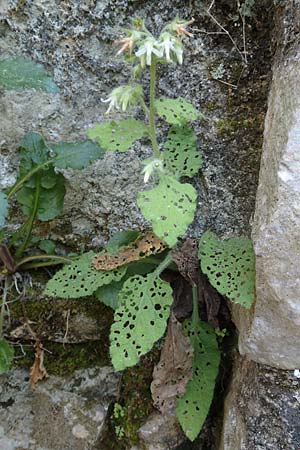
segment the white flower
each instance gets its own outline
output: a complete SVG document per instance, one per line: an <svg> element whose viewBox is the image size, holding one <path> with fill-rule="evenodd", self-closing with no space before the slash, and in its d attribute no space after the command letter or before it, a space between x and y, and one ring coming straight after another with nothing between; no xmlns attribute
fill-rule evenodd
<svg viewBox="0 0 300 450"><path fill-rule="evenodd" d="M159 45L162 50L162 56L165 55L167 63L173 62L175 56L179 64L182 64L183 58L183 46L181 42L176 38L169 33L168 32L164 32L160 37L159 41Z"/></svg>
<svg viewBox="0 0 300 450"><path fill-rule="evenodd" d="M158 43L154 38L150 37L145 40L144 40L142 44L139 48L135 55L141 59L141 66L144 67L145 63L149 66L151 65L152 59L152 54L153 54L160 58L162 54Z"/></svg>
<svg viewBox="0 0 300 450"><path fill-rule="evenodd" d="M114 91L112 91L112 93L106 98L108 99L102 99L101 97L101 101L104 103L108 103L109 101L109 105L107 110L105 113L105 114L109 114L114 108L119 109L120 109L119 104L118 98L114 93Z"/></svg>
<svg viewBox="0 0 300 450"><path fill-rule="evenodd" d="M147 183L149 180L151 176L154 171L159 171L163 172L164 170L163 165L163 161L159 159L148 159L143 162L147 164L146 165L143 170L142 172L144 175L144 183Z"/></svg>

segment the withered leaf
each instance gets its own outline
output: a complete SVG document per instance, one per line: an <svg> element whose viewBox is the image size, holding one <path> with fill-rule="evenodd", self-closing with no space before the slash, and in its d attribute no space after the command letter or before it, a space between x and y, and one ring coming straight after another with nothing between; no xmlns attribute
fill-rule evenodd
<svg viewBox="0 0 300 450"><path fill-rule="evenodd" d="M93 260L94 267L98 270L112 270L119 267L132 262L137 261L152 255L159 253L163 251L167 248L165 243L163 242L156 236L150 232L145 235L138 237L136 240L126 247L122 248L117 254L113 254L107 253L97 255Z"/></svg>
<svg viewBox="0 0 300 450"><path fill-rule="evenodd" d="M192 375L192 370L193 350L189 340L183 333L181 323L177 321L173 313L170 318L166 337L159 362L154 368L153 373L153 380L151 384L151 391L154 404L159 410L163 414L171 410L175 410L177 397L182 395L185 391L186 385Z"/></svg>
<svg viewBox="0 0 300 450"><path fill-rule="evenodd" d="M30 370L30 386L34 389L38 381L48 377L48 374L44 366L44 350L41 342L37 341L35 345L35 360Z"/></svg>

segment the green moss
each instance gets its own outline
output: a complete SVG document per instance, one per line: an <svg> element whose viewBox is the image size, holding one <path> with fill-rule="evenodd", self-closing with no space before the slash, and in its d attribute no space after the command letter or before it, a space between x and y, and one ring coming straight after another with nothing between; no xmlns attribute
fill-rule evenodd
<svg viewBox="0 0 300 450"><path fill-rule="evenodd" d="M109 360L108 349L104 346L102 341L95 341L82 344L68 344L64 345L48 341L43 343L45 349L44 358L44 365L49 375L60 376L70 376L75 370L99 366L103 366L109 364ZM21 350L21 347L15 347L16 351L16 358L14 362L14 368L25 368L29 370L34 361L34 350L33 346L29 347L25 345L22 350L26 352L24 356Z"/></svg>

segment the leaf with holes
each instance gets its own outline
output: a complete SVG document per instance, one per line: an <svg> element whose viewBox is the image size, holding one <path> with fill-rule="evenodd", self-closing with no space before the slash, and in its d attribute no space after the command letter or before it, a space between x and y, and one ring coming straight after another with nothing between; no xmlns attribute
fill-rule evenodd
<svg viewBox="0 0 300 450"><path fill-rule="evenodd" d="M126 151L132 146L135 140L139 139L148 134L148 127L141 121L132 118L128 118L117 122L113 121L100 124L87 131L88 136L92 139L96 138L98 142L105 150Z"/></svg>
<svg viewBox="0 0 300 450"><path fill-rule="evenodd" d="M202 158L200 153L197 148L197 138L193 130L187 126L172 126L169 132L167 140L164 145L164 166L168 169L178 178L182 176L192 177L202 168Z"/></svg>
<svg viewBox="0 0 300 450"><path fill-rule="evenodd" d="M185 394L178 400L176 410L176 415L186 436L192 441L196 438L200 431L207 416L213 398L216 378L218 374L220 359L220 353L215 333L212 327L204 322L200 322L196 328L190 321L186 321L184 324L185 333L189 336L194 351L193 366L193 374L191 380L188 382Z"/></svg>
<svg viewBox="0 0 300 450"><path fill-rule="evenodd" d="M0 339L0 374L7 372L9 369L13 360L14 354L14 347L10 346L8 342L2 339Z"/></svg>
<svg viewBox="0 0 300 450"><path fill-rule="evenodd" d="M1 191L0 192L0 227L3 227L8 213L8 206L9 208L7 197L5 193Z"/></svg>
<svg viewBox="0 0 300 450"><path fill-rule="evenodd" d="M71 263L66 265L54 275L54 277L46 284L45 294L49 296L64 298L77 298L91 295L98 287L109 284L113 281L118 281L126 274L126 267L110 271L97 271L92 265L92 260L95 255L93 252L89 252L82 255Z"/></svg>
<svg viewBox="0 0 300 450"><path fill-rule="evenodd" d="M10 90L30 89L32 88L45 91L49 93L58 93L59 89L48 74L42 65L21 57L13 57L15 58L10 58L0 61L0 86L3 86L5 89Z"/></svg>
<svg viewBox="0 0 300 450"><path fill-rule="evenodd" d="M170 99L166 97L161 97L155 101L155 106L157 114L165 119L168 123L176 125L181 125L187 122L191 122L203 116L194 108L194 106L181 97L179 97L176 99Z"/></svg>
<svg viewBox="0 0 300 450"><path fill-rule="evenodd" d="M152 349L154 343L164 335L173 299L170 285L151 273L145 276L137 275L130 278L125 282L122 290L119 295L120 306L115 312L115 321L111 328L110 339L111 343L110 350L111 357L115 370L119 371L138 363L140 357Z"/></svg>
<svg viewBox="0 0 300 450"><path fill-rule="evenodd" d="M95 143L86 139L85 141L73 142L60 142L56 144L52 144L51 147L56 156L53 159L53 164L58 168L64 168L81 169L86 167L93 161L97 159L102 158L104 154L104 150Z"/></svg>
<svg viewBox="0 0 300 450"><path fill-rule="evenodd" d="M138 193L137 203L144 217L151 222L154 233L161 239L166 242L169 247L173 247L177 242L178 237L185 233L188 226L193 220L196 207L196 199L197 195L193 186L189 184L182 184L175 179L169 176L165 176L155 188Z"/></svg>
<svg viewBox="0 0 300 450"><path fill-rule="evenodd" d="M207 275L211 284L217 289L219 293L225 296L234 302L240 304L246 308L250 308L255 298L255 258L252 243L248 238L242 237L236 237L221 241L213 232L205 232L201 238L199 246L199 258L201 262L202 271Z"/></svg>

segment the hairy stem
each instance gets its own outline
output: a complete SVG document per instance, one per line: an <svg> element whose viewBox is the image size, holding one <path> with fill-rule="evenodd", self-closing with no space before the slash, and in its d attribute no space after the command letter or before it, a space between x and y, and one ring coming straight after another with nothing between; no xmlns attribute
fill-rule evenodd
<svg viewBox="0 0 300 450"><path fill-rule="evenodd" d="M155 112L154 105L155 97L156 75L156 62L157 61L153 60L150 67L150 99L149 118L150 132L150 136L152 144L154 156L158 159L160 157L160 153L156 137L155 122Z"/></svg>
<svg viewBox="0 0 300 450"><path fill-rule="evenodd" d="M163 271L164 270L172 263L172 259L171 252L169 252L166 256L164 260L160 263L153 273L152 272L153 277L158 277Z"/></svg>
<svg viewBox="0 0 300 450"><path fill-rule="evenodd" d="M198 325L199 320L199 316L198 297L198 288L195 284L192 288L193 302L192 322L192 323L194 327Z"/></svg>

